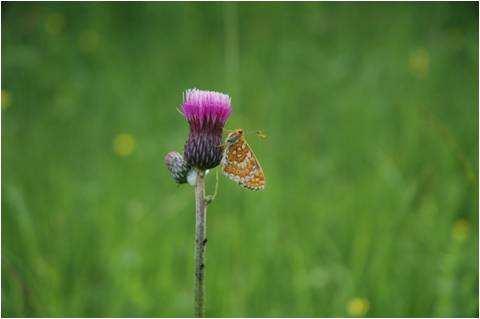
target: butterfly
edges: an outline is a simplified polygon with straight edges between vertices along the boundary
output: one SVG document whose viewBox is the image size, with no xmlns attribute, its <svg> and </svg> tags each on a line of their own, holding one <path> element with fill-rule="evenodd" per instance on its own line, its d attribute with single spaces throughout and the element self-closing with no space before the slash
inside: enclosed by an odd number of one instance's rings
<svg viewBox="0 0 480 319">
<path fill-rule="evenodd" d="M 244 134 L 242 129 L 237 129 L 227 135 L 227 137 L 224 145 L 224 150 L 221 165 L 223 174 L 240 185 L 251 190 L 259 191 L 265 189 L 265 177 L 262 169 L 252 150 L 245 140 Z"/>
</svg>

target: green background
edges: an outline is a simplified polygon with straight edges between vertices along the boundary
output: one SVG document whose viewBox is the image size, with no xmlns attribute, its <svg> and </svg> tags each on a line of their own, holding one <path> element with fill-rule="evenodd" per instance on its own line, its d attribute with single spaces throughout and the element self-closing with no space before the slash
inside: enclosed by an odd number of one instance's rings
<svg viewBox="0 0 480 319">
<path fill-rule="evenodd" d="M 193 312 L 194 193 L 190 185 L 176 186 L 162 162 L 167 151 L 182 150 L 189 128 L 176 109 L 181 103 L 183 90 L 194 87 L 230 93 L 234 111 L 225 128 L 264 129 L 269 136 L 265 141 L 252 134 L 247 137 L 266 173 L 267 187 L 264 192 L 248 192 L 220 175 L 219 195 L 208 211 L 207 285 L 207 316 L 478 316 L 478 3 L 451 4 L 255 3 L 242 4 L 222 3 L 116 3 L 2 3 L 2 316 L 191 316 Z M 213 192 L 215 172 L 208 177 L 208 189 Z"/>
</svg>

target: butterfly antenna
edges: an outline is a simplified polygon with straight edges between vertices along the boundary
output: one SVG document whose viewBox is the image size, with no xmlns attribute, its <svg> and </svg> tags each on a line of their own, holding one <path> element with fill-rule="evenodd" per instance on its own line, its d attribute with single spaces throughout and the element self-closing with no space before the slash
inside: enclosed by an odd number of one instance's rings
<svg viewBox="0 0 480 319">
<path fill-rule="evenodd" d="M 257 131 L 252 131 L 245 133 L 249 135 L 251 134 L 255 134 L 258 138 L 263 139 L 265 139 L 269 136 L 264 132 L 266 131 L 260 130 L 255 130 Z"/>
<path fill-rule="evenodd" d="M 257 130 L 255 133 L 257 136 L 258 137 L 262 139 L 266 139 L 268 137 L 266 133 L 262 130 Z"/>
</svg>

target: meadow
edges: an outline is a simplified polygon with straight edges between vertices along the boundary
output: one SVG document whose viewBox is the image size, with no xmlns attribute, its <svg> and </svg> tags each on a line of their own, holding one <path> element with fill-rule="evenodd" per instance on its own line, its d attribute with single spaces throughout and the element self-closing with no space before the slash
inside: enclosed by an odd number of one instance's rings
<svg viewBox="0 0 480 319">
<path fill-rule="evenodd" d="M 115 316 L 172 317 L 193 316 L 194 224 L 194 188 L 175 185 L 164 165 L 164 155 L 173 149 L 182 152 L 189 131 L 185 119 L 177 112 L 184 90 L 195 87 L 229 93 L 234 111 L 225 128 L 266 131 L 267 139 L 246 136 L 266 172 L 267 186 L 264 192 L 251 192 L 220 176 L 218 196 L 208 209 L 206 280 L 206 315 L 213 317 L 293 317 L 376 316 L 475 317 L 479 315 L 478 266 L 478 3 L 121 3 L 2 3 L 1 170 L 1 317 Z M 208 175 L 208 193 L 214 192 L 215 170 Z"/>
</svg>

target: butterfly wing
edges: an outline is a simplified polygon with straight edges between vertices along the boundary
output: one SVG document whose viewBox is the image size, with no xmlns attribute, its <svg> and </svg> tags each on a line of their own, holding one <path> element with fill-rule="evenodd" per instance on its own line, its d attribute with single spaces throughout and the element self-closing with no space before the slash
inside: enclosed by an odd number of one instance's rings
<svg viewBox="0 0 480 319">
<path fill-rule="evenodd" d="M 265 177 L 262 169 L 256 157 L 243 136 L 236 142 L 226 147 L 221 163 L 223 174 L 240 185 L 251 190 L 263 190 L 265 187 Z"/>
</svg>

